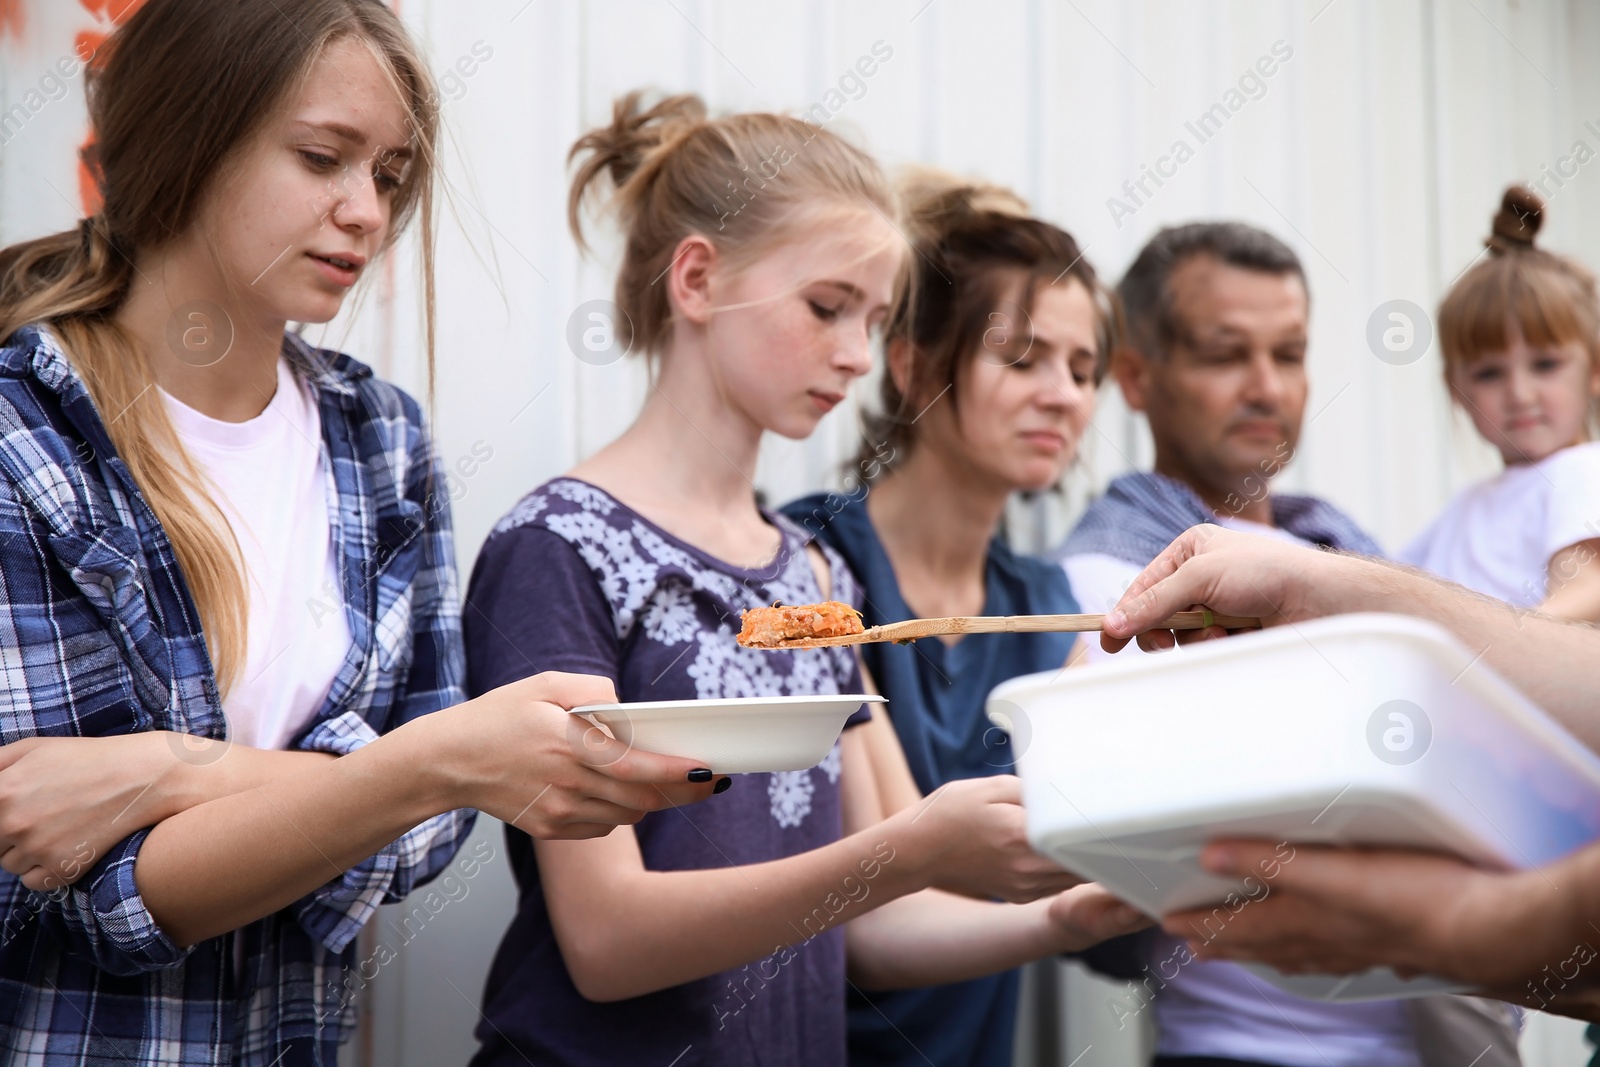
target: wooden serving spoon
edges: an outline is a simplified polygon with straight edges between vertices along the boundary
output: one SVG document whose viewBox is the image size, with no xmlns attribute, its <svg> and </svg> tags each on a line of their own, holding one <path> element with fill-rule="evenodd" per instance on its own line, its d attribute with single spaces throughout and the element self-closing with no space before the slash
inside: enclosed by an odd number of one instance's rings
<svg viewBox="0 0 1600 1067">
<path fill-rule="evenodd" d="M 855 634 L 826 637 L 787 639 L 772 645 L 749 646 L 776 650 L 787 650 L 891 641 L 903 643 L 930 636 L 987 633 L 1088 632 L 1103 630 L 1104 614 L 1047 614 L 1033 615 L 917 619 L 872 627 Z M 1260 618 L 1223 615 L 1204 610 L 1176 612 L 1154 629 L 1179 630 L 1203 629 L 1215 625 L 1230 629 L 1260 629 L 1262 624 Z"/>
</svg>

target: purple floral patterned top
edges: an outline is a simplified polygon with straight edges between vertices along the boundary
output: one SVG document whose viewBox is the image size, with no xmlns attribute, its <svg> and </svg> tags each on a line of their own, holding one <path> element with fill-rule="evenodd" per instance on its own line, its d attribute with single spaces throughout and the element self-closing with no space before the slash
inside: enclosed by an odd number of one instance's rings
<svg viewBox="0 0 1600 1067">
<path fill-rule="evenodd" d="M 783 548 L 767 567 L 746 570 L 718 560 L 666 532 L 592 484 L 562 477 L 529 494 L 494 528 L 475 566 L 464 614 L 470 692 L 474 695 L 541 671 L 556 670 L 609 676 L 623 701 L 861 692 L 862 680 L 851 648 L 777 652 L 741 648 L 735 641 L 744 608 L 825 600 L 805 551 L 806 533 L 782 515 L 763 514 L 782 534 Z M 518 911 L 501 945 L 487 981 L 475 1067 L 494 1064 L 587 1065 L 832 1065 L 845 1062 L 845 966 L 842 930 L 834 928 L 775 947 L 770 955 L 741 968 L 622 1002 L 590 1003 L 574 988 L 555 942 L 529 837 L 508 827 L 508 844 L 520 890 Z M 731 790 L 692 807 L 648 815 L 634 828 L 647 869 L 681 870 L 748 865 L 809 851 L 841 837 L 838 745 L 820 765 L 804 771 L 736 776 Z M 860 590 L 839 555 L 823 547 L 832 578 L 831 598 L 860 606 Z"/>
</svg>

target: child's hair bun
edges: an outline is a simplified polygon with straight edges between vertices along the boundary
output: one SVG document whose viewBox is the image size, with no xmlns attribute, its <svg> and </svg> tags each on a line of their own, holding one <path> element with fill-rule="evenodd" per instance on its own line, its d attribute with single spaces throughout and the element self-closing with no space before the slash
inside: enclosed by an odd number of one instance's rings
<svg viewBox="0 0 1600 1067">
<path fill-rule="evenodd" d="M 1500 210 L 1493 219 L 1491 236 L 1485 242 L 1494 254 L 1534 249 L 1536 237 L 1543 221 L 1544 200 L 1530 188 L 1522 185 L 1511 185 L 1504 191 Z"/>
</svg>

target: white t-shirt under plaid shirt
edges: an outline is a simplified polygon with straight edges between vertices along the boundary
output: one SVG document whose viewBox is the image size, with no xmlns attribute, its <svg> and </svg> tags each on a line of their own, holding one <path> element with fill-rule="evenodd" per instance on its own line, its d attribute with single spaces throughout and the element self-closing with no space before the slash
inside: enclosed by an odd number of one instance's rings
<svg viewBox="0 0 1600 1067">
<path fill-rule="evenodd" d="M 232 529 L 244 566 L 249 601 L 246 662 L 223 700 L 230 741 L 260 749 L 284 750 L 322 706 L 353 641 L 339 604 L 329 511 L 331 480 L 323 465 L 321 417 L 308 391 L 280 356 L 275 394 L 261 414 L 241 423 L 216 420 L 160 391 L 183 447 L 213 490 L 213 498 Z"/>
</svg>

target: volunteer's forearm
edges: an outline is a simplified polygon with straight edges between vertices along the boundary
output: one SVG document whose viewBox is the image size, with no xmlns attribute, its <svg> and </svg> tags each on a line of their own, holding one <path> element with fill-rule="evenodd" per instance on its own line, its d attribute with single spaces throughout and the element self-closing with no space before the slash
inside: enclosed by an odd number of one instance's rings
<svg viewBox="0 0 1600 1067">
<path fill-rule="evenodd" d="M 1367 611 L 1403 613 L 1435 621 L 1455 633 L 1484 662 L 1498 670 L 1592 747 L 1600 749 L 1600 710 L 1595 706 L 1593 664 L 1600 661 L 1600 629 L 1514 610 L 1506 604 L 1400 566 L 1361 557 L 1324 552 L 1272 542 L 1251 535 L 1201 526 L 1185 531 L 1136 577 L 1106 619 L 1101 644 L 1113 652 L 1135 637 L 1151 648 L 1170 647 L 1178 637 L 1159 626 L 1171 613 L 1200 603 L 1222 613 L 1260 616 L 1267 625 L 1291 624 L 1336 614 Z"/>
<path fill-rule="evenodd" d="M 1503 603 L 1405 569 L 1361 561 L 1363 581 L 1345 584 L 1343 595 L 1349 610 L 1396 611 L 1435 621 L 1452 631 L 1475 653 L 1580 738 L 1590 748 L 1600 750 L 1600 703 L 1596 699 L 1596 663 L 1600 663 L 1600 630 L 1534 613 L 1519 612 Z"/>
</svg>

